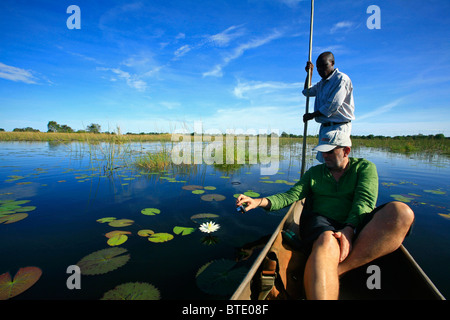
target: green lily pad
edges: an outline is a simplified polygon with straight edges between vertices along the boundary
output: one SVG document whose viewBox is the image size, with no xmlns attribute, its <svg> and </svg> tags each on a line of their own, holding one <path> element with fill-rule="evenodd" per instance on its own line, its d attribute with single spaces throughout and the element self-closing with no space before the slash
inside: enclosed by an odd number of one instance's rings
<svg viewBox="0 0 450 320">
<path fill-rule="evenodd" d="M 4 223 L 5 224 L 9 224 L 17 222 L 26 218 L 29 215 L 26 213 L 14 213 L 16 214 L 11 214 L 0 218 L 0 224 Z"/>
<path fill-rule="evenodd" d="M 104 274 L 114 270 L 124 265 L 128 262 L 130 258 L 130 254 L 122 255 L 128 251 L 123 248 L 118 247 L 109 248 L 97 251 L 90 254 L 81 259 L 76 265 L 80 267 L 82 275 L 93 275 Z"/>
<path fill-rule="evenodd" d="M 236 289 L 242 280 L 248 272 L 248 268 L 244 267 L 237 267 L 235 261 L 224 259 L 212 261 L 201 267 L 199 271 L 197 272 L 196 281 L 197 286 L 205 293 L 224 296 L 232 294 Z"/>
<path fill-rule="evenodd" d="M 148 229 L 143 229 L 138 231 L 138 235 L 142 237 L 147 237 L 155 233 L 153 232 L 155 231 Z"/>
<path fill-rule="evenodd" d="M 117 235 L 121 235 L 121 234 L 125 235 L 127 234 L 131 234 L 131 232 L 127 231 L 117 230 L 113 230 L 115 231 L 111 231 L 105 234 L 105 235 L 107 238 L 111 238 Z"/>
<path fill-rule="evenodd" d="M 144 208 L 146 209 L 142 209 L 141 212 L 142 214 L 147 215 L 153 216 L 154 215 L 160 214 L 160 210 L 156 208 Z"/>
<path fill-rule="evenodd" d="M 0 212 L 5 211 L 15 211 L 16 209 L 20 209 L 21 207 L 22 206 L 12 205 L 5 205 L 1 207 L 0 208 Z"/>
<path fill-rule="evenodd" d="M 117 219 L 114 217 L 104 217 L 106 218 L 102 218 L 95 220 L 100 223 L 104 223 L 108 222 L 108 223 L 113 221 Z"/>
<path fill-rule="evenodd" d="M 11 276 L 9 272 L 0 275 L 0 300 L 6 300 L 16 296 L 22 293 L 27 290 L 31 287 L 38 281 L 42 274 L 42 270 L 37 267 L 27 267 L 23 268 L 20 268 L 15 275 L 13 280 L 11 280 Z"/>
<path fill-rule="evenodd" d="M 255 192 L 251 190 L 248 191 L 244 193 L 244 195 L 254 198 L 256 198 L 260 196 L 260 194 Z"/>
<path fill-rule="evenodd" d="M 187 227 L 176 226 L 173 228 L 173 232 L 178 235 L 180 234 L 184 236 L 187 235 L 188 235 L 195 231 L 195 228 Z"/>
<path fill-rule="evenodd" d="M 110 246 L 117 246 L 122 244 L 128 240 L 128 236 L 124 234 L 117 234 L 108 239 L 107 244 Z"/>
<path fill-rule="evenodd" d="M 21 207 L 17 209 L 14 210 L 17 212 L 27 212 L 35 210 L 37 208 L 34 206 L 24 206 L 26 207 Z"/>
<path fill-rule="evenodd" d="M 202 194 L 206 191 L 198 189 L 197 190 L 193 190 L 192 193 L 195 194 Z"/>
<path fill-rule="evenodd" d="M 182 187 L 182 189 L 191 191 L 199 189 L 203 189 L 203 186 L 197 185 L 186 185 Z"/>
<path fill-rule="evenodd" d="M 223 201 L 226 197 L 222 195 L 218 194 L 206 194 L 202 196 L 201 195 L 201 199 L 205 201 Z"/>
<path fill-rule="evenodd" d="M 125 283 L 117 286 L 113 289 L 105 293 L 101 300 L 160 300 L 160 293 L 158 289 L 154 286 L 148 283 L 141 283 L 137 282 L 131 283 Z"/>
<path fill-rule="evenodd" d="M 205 186 L 204 189 L 207 190 L 214 190 L 217 188 L 213 186 Z"/>
<path fill-rule="evenodd" d="M 2 206 L 6 205 L 10 205 L 19 206 L 26 203 L 28 203 L 32 200 L 19 200 L 17 201 L 10 201 L 6 203 L 3 205 Z"/>
<path fill-rule="evenodd" d="M 422 190 L 425 192 L 439 195 L 443 195 L 447 193 L 446 192 L 439 189 L 435 190 Z"/>
<path fill-rule="evenodd" d="M 116 227 L 120 227 L 129 226 L 133 224 L 134 222 L 133 220 L 127 219 L 119 219 L 117 220 L 116 220 L 109 222 L 109 226 Z"/>
<path fill-rule="evenodd" d="M 167 233 L 155 233 L 151 235 L 150 235 L 148 239 L 150 241 L 156 243 L 160 243 L 169 241 L 173 239 L 175 237 L 171 234 Z"/>
<path fill-rule="evenodd" d="M 210 221 L 213 221 L 219 217 L 220 216 L 216 214 L 206 213 L 202 213 L 198 214 L 192 215 L 190 219 L 194 222 L 199 224 Z"/>
<path fill-rule="evenodd" d="M 404 195 L 394 194 L 389 196 L 393 197 L 396 200 L 402 202 L 412 202 L 410 201 L 414 200 L 414 198 L 410 196 L 410 197 Z"/>
</svg>

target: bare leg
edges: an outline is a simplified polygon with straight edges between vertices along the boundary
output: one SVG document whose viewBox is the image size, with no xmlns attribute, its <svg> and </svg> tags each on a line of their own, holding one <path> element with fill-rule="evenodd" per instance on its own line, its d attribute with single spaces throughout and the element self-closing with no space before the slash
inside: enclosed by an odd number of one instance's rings
<svg viewBox="0 0 450 320">
<path fill-rule="evenodd" d="M 375 259 L 390 253 L 399 248 L 403 241 L 414 219 L 414 213 L 407 205 L 401 202 L 392 202 L 387 204 L 375 214 L 371 221 L 365 226 L 353 244 L 353 248 L 349 255 L 338 267 L 338 271 L 339 275 L 370 262 Z"/>
<path fill-rule="evenodd" d="M 318 239 L 314 243 L 312 250 L 305 267 L 304 278 L 304 283 L 307 299 L 327 299 L 325 300 L 337 299 L 339 294 L 339 285 L 338 268 L 340 252 L 339 244 L 332 231 L 326 231 L 320 235 Z"/>
</svg>

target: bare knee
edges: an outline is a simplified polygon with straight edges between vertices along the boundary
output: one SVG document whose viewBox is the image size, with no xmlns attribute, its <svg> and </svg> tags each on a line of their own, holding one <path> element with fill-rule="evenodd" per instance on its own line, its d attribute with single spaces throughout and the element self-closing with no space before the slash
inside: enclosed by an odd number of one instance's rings
<svg viewBox="0 0 450 320">
<path fill-rule="evenodd" d="M 414 213 L 412 209 L 406 204 L 402 202 L 396 201 L 392 201 L 394 202 L 391 202 L 386 205 L 386 209 L 388 212 L 389 216 L 396 225 L 400 227 L 409 228 L 412 224 L 414 220 Z"/>
<path fill-rule="evenodd" d="M 338 242 L 336 238 L 333 235 L 333 231 L 325 231 L 318 237 L 314 243 L 313 248 L 313 249 L 322 248 L 326 250 L 330 250 L 334 249 L 338 246 Z"/>
</svg>

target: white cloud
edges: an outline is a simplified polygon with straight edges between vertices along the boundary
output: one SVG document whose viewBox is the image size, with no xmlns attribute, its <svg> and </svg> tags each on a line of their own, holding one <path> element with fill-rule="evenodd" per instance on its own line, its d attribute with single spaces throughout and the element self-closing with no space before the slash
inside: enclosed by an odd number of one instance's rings
<svg viewBox="0 0 450 320">
<path fill-rule="evenodd" d="M 237 98 L 247 99 L 250 95 L 255 94 L 259 95 L 264 94 L 277 93 L 281 91 L 295 89 L 299 95 L 300 90 L 303 86 L 303 83 L 294 83 L 272 82 L 252 81 L 248 82 L 244 82 L 238 81 L 238 85 L 234 88 L 233 93 Z"/>
<path fill-rule="evenodd" d="M 22 69 L 17 67 L 11 66 L 1 63 L 0 64 L 0 78 L 11 80 L 17 82 L 23 82 L 29 84 L 37 84 L 36 80 L 37 80 L 29 70 Z"/>
<path fill-rule="evenodd" d="M 208 37 L 208 40 L 218 46 L 223 47 L 229 45 L 230 42 L 238 37 L 242 36 L 244 34 L 244 30 L 239 26 L 232 26 L 217 34 Z"/>
<path fill-rule="evenodd" d="M 330 33 L 334 33 L 337 31 L 343 30 L 347 30 L 351 28 L 354 24 L 353 22 L 349 21 L 342 21 L 332 25 L 334 26 L 330 29 Z"/>
<path fill-rule="evenodd" d="M 188 45 L 183 45 L 174 52 L 175 58 L 177 58 L 181 57 L 190 51 L 191 51 L 192 48 Z"/>
<path fill-rule="evenodd" d="M 139 76 L 130 74 L 131 73 L 122 70 L 118 68 L 97 68 L 97 70 L 104 71 L 110 71 L 115 74 L 120 78 L 125 80 L 128 86 L 137 90 L 141 92 L 145 91 L 147 87 L 147 83 L 139 78 Z M 115 81 L 118 79 L 112 78 L 111 77 L 111 81 Z"/>
<path fill-rule="evenodd" d="M 275 39 L 279 38 L 282 34 L 277 31 L 275 31 L 269 35 L 265 37 L 254 39 L 246 43 L 244 43 L 235 48 L 227 55 L 225 57 L 222 62 L 217 64 L 209 71 L 203 73 L 203 77 L 210 76 L 214 76 L 219 77 L 223 76 L 222 69 L 232 61 L 238 58 L 243 55 L 245 51 L 259 47 L 268 43 Z"/>
<path fill-rule="evenodd" d="M 380 115 L 389 111 L 393 108 L 399 105 L 399 104 L 403 99 L 401 98 L 394 101 L 380 107 L 372 111 L 357 117 L 357 121 L 362 120 Z"/>
</svg>

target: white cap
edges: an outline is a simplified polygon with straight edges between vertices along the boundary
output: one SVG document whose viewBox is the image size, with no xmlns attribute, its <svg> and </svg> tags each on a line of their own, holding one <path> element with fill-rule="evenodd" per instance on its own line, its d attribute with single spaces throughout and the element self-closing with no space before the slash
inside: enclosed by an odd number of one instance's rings
<svg viewBox="0 0 450 320">
<path fill-rule="evenodd" d="M 322 152 L 328 152 L 339 146 L 344 147 L 346 146 L 349 147 L 352 145 L 351 140 L 349 134 L 341 130 L 332 130 L 325 133 L 320 139 L 319 144 L 312 150 Z"/>
</svg>

